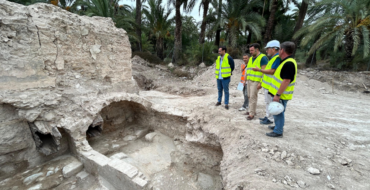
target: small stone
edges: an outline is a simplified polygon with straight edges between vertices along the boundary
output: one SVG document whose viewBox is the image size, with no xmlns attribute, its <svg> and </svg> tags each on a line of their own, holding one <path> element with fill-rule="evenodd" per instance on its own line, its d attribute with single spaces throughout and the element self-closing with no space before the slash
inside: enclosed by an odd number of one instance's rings
<svg viewBox="0 0 370 190">
<path fill-rule="evenodd" d="M 139 138 L 140 138 L 146 135 L 147 134 L 149 129 L 148 128 L 146 129 L 140 129 L 136 131 L 135 132 L 136 137 Z"/>
<path fill-rule="evenodd" d="M 300 156 L 299 155 L 299 160 L 302 161 L 306 160 L 303 158 L 305 157 Z"/>
<path fill-rule="evenodd" d="M 125 141 L 131 141 L 136 140 L 137 137 L 133 135 L 129 135 L 125 137 L 122 139 Z"/>
<path fill-rule="evenodd" d="M 46 175 L 46 177 L 50 176 L 50 175 L 54 174 L 54 171 L 48 171 Z"/>
<path fill-rule="evenodd" d="M 214 182 L 212 176 L 202 173 L 199 173 L 198 176 L 198 181 L 197 179 L 198 184 L 203 188 L 201 189 L 210 189 L 214 186 Z"/>
<path fill-rule="evenodd" d="M 62 171 L 64 177 L 66 178 L 70 177 L 79 172 L 83 169 L 83 164 L 80 162 L 76 160 L 69 164 L 64 167 Z"/>
<path fill-rule="evenodd" d="M 262 148 L 262 152 L 268 152 L 270 150 L 267 148 Z"/>
<path fill-rule="evenodd" d="M 284 160 L 287 156 L 287 152 L 285 151 L 284 150 L 281 154 L 281 160 Z"/>
<path fill-rule="evenodd" d="M 273 183 L 276 183 L 277 181 L 274 177 L 272 180 Z"/>
<path fill-rule="evenodd" d="M 306 187 L 306 183 L 304 181 L 298 180 L 300 181 L 297 181 L 298 186 L 301 188 L 302 188 Z"/>
<path fill-rule="evenodd" d="M 83 180 L 90 175 L 90 174 L 84 171 L 79 172 L 76 176 L 78 178 L 76 179 Z"/>
<path fill-rule="evenodd" d="M 35 181 L 36 179 L 44 175 L 43 174 L 42 172 L 39 173 L 37 173 L 30 176 L 24 179 L 23 182 L 25 185 L 28 185 Z"/>
<path fill-rule="evenodd" d="M 33 187 L 26 189 L 29 190 L 38 190 L 42 188 L 42 184 L 38 184 L 34 186 L 31 186 Z"/>
<path fill-rule="evenodd" d="M 118 144 L 112 144 L 112 148 L 114 149 L 120 147 L 120 145 Z"/>
<path fill-rule="evenodd" d="M 286 185 L 288 184 L 286 180 L 283 180 L 282 183 Z"/>
<path fill-rule="evenodd" d="M 331 184 L 327 184 L 327 187 L 331 189 L 335 189 L 335 186 Z"/>
<path fill-rule="evenodd" d="M 205 68 L 206 66 L 204 62 L 203 62 L 198 66 L 201 68 Z"/>
<path fill-rule="evenodd" d="M 145 136 L 145 139 L 150 142 L 152 142 L 154 138 L 157 134 L 158 133 L 153 132 L 148 134 Z"/>
<path fill-rule="evenodd" d="M 168 66 L 170 68 L 174 68 L 174 67 L 173 63 L 169 63 Z"/>
<path fill-rule="evenodd" d="M 113 159 L 121 159 L 129 157 L 125 154 L 121 152 L 120 152 L 118 153 L 117 153 L 111 156 L 110 158 Z"/>
<path fill-rule="evenodd" d="M 306 170 L 311 174 L 315 175 L 319 175 L 321 173 L 320 170 L 312 167 L 310 167 Z"/>
</svg>

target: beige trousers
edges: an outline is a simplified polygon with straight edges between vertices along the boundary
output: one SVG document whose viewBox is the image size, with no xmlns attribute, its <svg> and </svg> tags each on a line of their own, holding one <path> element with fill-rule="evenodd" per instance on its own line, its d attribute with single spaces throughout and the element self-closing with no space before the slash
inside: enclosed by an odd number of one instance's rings
<svg viewBox="0 0 370 190">
<path fill-rule="evenodd" d="M 258 92 L 257 87 L 259 83 L 259 82 L 252 81 L 248 80 L 247 83 L 248 89 L 247 94 L 248 92 L 249 102 L 249 114 L 253 116 L 256 114 L 256 110 L 258 97 Z"/>
</svg>

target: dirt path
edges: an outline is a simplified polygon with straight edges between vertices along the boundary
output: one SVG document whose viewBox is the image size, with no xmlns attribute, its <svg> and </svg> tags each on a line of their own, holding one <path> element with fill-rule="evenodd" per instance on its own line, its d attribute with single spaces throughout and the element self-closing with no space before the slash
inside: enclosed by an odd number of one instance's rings
<svg viewBox="0 0 370 190">
<path fill-rule="evenodd" d="M 140 95 L 146 98 L 157 106 L 163 107 L 163 112 L 167 109 L 175 109 L 190 118 L 201 120 L 201 130 L 206 134 L 215 134 L 220 141 L 224 155 L 221 164 L 221 172 L 225 189 L 291 189 L 296 188 L 319 189 L 370 189 L 370 184 L 367 180 L 370 176 L 370 121 L 370 96 L 359 92 L 341 91 L 334 89 L 333 95 L 331 85 L 307 78 L 305 75 L 299 75 L 296 89 L 294 95 L 293 100 L 288 102 L 284 134 L 283 138 L 270 138 L 264 135 L 270 130 L 264 125 L 260 125 L 258 119 L 247 121 L 243 115 L 237 109 L 241 106 L 243 99 L 240 91 L 235 90 L 239 77 L 234 73 L 232 79 L 230 95 L 230 110 L 225 110 L 222 106 L 214 107 L 217 97 L 216 82 L 213 77 L 213 68 L 208 68 L 192 80 L 183 80 L 177 79 L 164 71 L 149 68 L 145 71 L 152 74 L 146 76 L 156 82 L 158 86 L 182 87 L 202 91 L 203 95 L 198 94 L 182 96 L 156 91 L 141 91 Z M 264 117 L 264 103 L 263 94 L 259 94 L 257 111 L 258 117 Z M 165 81 L 162 76 L 161 83 L 157 81 L 160 75 L 167 77 Z M 236 60 L 237 69 L 242 60 Z"/>
</svg>

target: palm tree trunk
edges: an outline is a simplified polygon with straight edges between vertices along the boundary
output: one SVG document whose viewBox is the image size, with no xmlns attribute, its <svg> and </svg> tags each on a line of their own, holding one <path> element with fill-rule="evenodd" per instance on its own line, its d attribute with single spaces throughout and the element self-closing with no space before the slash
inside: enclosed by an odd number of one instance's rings
<svg viewBox="0 0 370 190">
<path fill-rule="evenodd" d="M 248 31 L 247 44 L 250 44 L 252 39 L 252 35 L 251 31 Z"/>
<path fill-rule="evenodd" d="M 201 31 L 199 41 L 199 43 L 203 44 L 204 42 L 205 35 L 206 25 L 206 18 L 209 6 L 210 1 L 209 0 L 205 0 L 203 6 L 204 7 L 203 14 L 203 20 L 201 26 Z"/>
<path fill-rule="evenodd" d="M 345 40 L 345 44 L 346 60 L 347 65 L 346 63 L 346 65 L 349 69 L 350 66 L 351 61 L 352 63 L 353 58 L 352 54 L 353 46 L 354 42 L 352 36 L 352 32 L 350 32 L 346 34 Z"/>
<path fill-rule="evenodd" d="M 174 58 L 173 62 L 175 63 L 180 59 L 180 55 L 182 51 L 182 25 L 180 8 L 182 3 L 181 0 L 176 0 L 175 5 L 176 12 L 175 15 L 176 28 L 175 29 L 175 35 L 174 52 Z"/>
<path fill-rule="evenodd" d="M 164 59 L 163 50 L 163 38 L 159 37 L 158 37 L 156 42 L 156 46 L 157 56 L 161 59 L 163 60 Z"/>
<path fill-rule="evenodd" d="M 215 44 L 218 48 L 220 45 L 220 40 L 221 28 L 219 25 L 218 28 L 216 32 L 216 37 Z M 219 4 L 218 11 L 218 17 L 216 18 L 220 19 L 221 18 L 222 4 L 222 0 L 219 0 L 218 6 Z"/>
<path fill-rule="evenodd" d="M 307 67 L 311 67 L 315 65 L 316 65 L 316 59 L 317 61 L 316 56 L 317 58 L 316 54 L 316 50 L 314 53 L 309 56 L 306 60 L 305 65 Z"/>
<path fill-rule="evenodd" d="M 272 5 L 270 14 L 266 28 L 266 31 L 264 35 L 264 44 L 268 44 L 266 43 L 271 40 L 272 36 L 272 31 L 274 26 L 275 18 L 275 14 L 278 7 L 278 0 L 273 0 L 273 4 Z"/>
<path fill-rule="evenodd" d="M 139 39 L 139 41 L 137 43 L 137 47 L 139 51 L 142 51 L 141 44 L 142 46 L 141 36 L 141 32 L 142 34 L 141 29 L 141 0 L 136 0 L 136 18 L 135 16 L 136 23 L 138 27 L 136 29 L 136 33 Z"/>
<path fill-rule="evenodd" d="M 294 30 L 294 34 L 299 30 L 302 28 L 303 24 L 308 8 L 308 4 L 304 1 L 302 1 L 301 5 L 299 7 L 299 13 L 298 17 Z M 295 49 L 297 49 L 299 43 L 299 39 L 293 39 L 291 40 L 295 43 L 296 47 Z M 293 57 L 295 56 L 295 52 L 294 50 Z"/>
</svg>

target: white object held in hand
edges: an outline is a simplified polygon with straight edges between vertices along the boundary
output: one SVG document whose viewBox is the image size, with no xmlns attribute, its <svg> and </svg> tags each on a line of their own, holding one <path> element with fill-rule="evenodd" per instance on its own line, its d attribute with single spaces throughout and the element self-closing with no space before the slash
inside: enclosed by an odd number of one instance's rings
<svg viewBox="0 0 370 190">
<path fill-rule="evenodd" d="M 244 85 L 242 82 L 239 82 L 237 89 L 237 90 L 242 91 L 243 91 Z"/>
<path fill-rule="evenodd" d="M 281 103 L 273 101 L 273 102 L 270 103 L 268 107 L 268 109 L 269 113 L 273 115 L 277 115 L 283 112 L 284 111 L 284 107 Z"/>
</svg>

